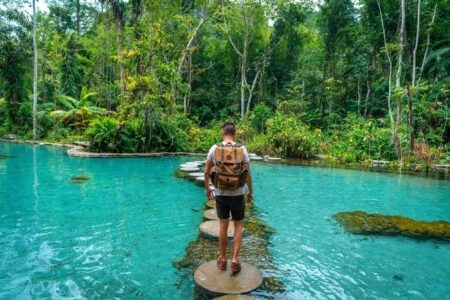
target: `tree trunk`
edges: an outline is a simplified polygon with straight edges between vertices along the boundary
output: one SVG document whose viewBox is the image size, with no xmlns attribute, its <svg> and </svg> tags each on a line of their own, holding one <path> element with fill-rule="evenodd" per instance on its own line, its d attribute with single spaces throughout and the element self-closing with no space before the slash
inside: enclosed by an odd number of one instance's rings
<svg viewBox="0 0 450 300">
<path fill-rule="evenodd" d="M 414 134 L 413 111 L 413 102 L 412 104 L 413 99 L 414 89 L 416 81 L 416 59 L 419 40 L 420 26 L 420 20 L 421 0 L 418 0 L 417 15 L 416 37 L 415 42 L 415 46 L 413 50 L 413 54 L 412 77 L 411 86 L 407 85 L 408 99 L 408 106 L 409 116 L 408 129 L 410 145 L 410 156 L 414 148 Z"/>
<path fill-rule="evenodd" d="M 436 12 L 437 4 L 436 4 L 433 11 L 432 20 L 430 24 L 430 28 L 428 32 L 427 39 L 427 43 L 426 48 L 423 59 L 419 74 L 418 82 L 420 82 L 421 77 L 424 69 L 429 49 L 430 42 L 430 38 L 431 30 L 433 26 L 435 18 Z"/>
<path fill-rule="evenodd" d="M 121 48 L 122 42 L 122 32 L 123 34 L 122 22 L 119 18 L 115 17 L 116 31 L 117 35 L 116 40 L 117 48 L 117 52 L 119 63 L 119 82 L 121 93 L 120 97 L 121 99 L 121 103 L 123 102 L 124 94 L 125 94 L 124 77 L 124 66 L 122 58 L 122 46 Z"/>
<path fill-rule="evenodd" d="M 178 65 L 177 74 L 180 80 L 181 80 L 183 65 L 184 67 L 185 63 L 187 55 L 192 55 L 191 51 L 190 47 L 191 48 L 200 29 L 205 23 L 208 19 L 207 13 L 204 13 L 199 23 L 195 29 L 192 35 L 183 51 Z M 177 90 L 176 85 L 174 82 L 172 85 L 172 95 L 175 106 L 176 104 L 177 95 Z M 183 102 L 184 108 L 184 113 L 186 114 L 187 112 L 186 97 L 185 97 Z"/>
<path fill-rule="evenodd" d="M 259 69 L 256 74 L 253 81 L 251 88 L 249 90 L 249 94 L 247 102 L 247 107 L 246 111 L 248 112 L 250 109 L 251 102 L 254 90 L 254 89 L 256 86 L 257 81 L 259 76 L 262 71 L 262 69 Z"/>
<path fill-rule="evenodd" d="M 360 85 L 360 81 L 358 78 L 357 83 L 357 111 L 359 116 L 361 114 L 360 110 L 361 94 Z"/>
<path fill-rule="evenodd" d="M 392 109 L 391 103 L 392 85 L 392 73 L 393 65 L 392 58 L 388 50 L 386 37 L 386 33 L 384 25 L 384 20 L 381 8 L 380 0 L 377 0 L 377 2 L 379 9 L 382 28 L 386 55 L 388 59 L 389 63 L 389 68 L 388 95 L 387 99 L 388 103 L 388 110 L 390 119 L 391 127 L 391 131 L 394 145 L 396 152 L 399 157 L 401 156 L 401 147 L 399 147 L 399 141 L 397 132 L 396 127 L 397 129 L 397 122 L 394 122 L 393 114 Z M 399 117 L 399 110 L 398 108 L 397 121 Z"/>
<path fill-rule="evenodd" d="M 81 35 L 80 24 L 80 0 L 76 0 L 76 19 L 77 35 L 79 36 Z"/>
<path fill-rule="evenodd" d="M 367 115 L 368 104 L 368 100 L 370 96 L 371 91 L 370 86 L 369 80 L 368 79 L 366 80 L 367 90 L 365 100 L 364 117 L 368 116 Z"/>
<path fill-rule="evenodd" d="M 403 58 L 405 42 L 405 0 L 401 0 L 401 22 L 399 36 L 399 40 L 400 52 L 398 58 L 398 67 L 396 75 L 396 88 L 399 88 L 401 79 L 402 69 Z"/>
<path fill-rule="evenodd" d="M 37 98 L 38 64 L 38 53 L 36 35 L 36 13 L 35 0 L 33 0 L 32 4 L 33 6 L 33 44 L 34 56 L 33 71 L 34 69 L 33 76 L 33 140 L 37 141 Z"/>
</svg>

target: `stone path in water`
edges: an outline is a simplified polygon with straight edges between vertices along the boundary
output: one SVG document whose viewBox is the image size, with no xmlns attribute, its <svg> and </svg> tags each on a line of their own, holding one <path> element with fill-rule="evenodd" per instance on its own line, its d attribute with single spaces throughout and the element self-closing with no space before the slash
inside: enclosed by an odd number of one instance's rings
<svg viewBox="0 0 450 300">
<path fill-rule="evenodd" d="M 224 296 L 220 299 L 257 299 L 246 294 L 250 293 L 254 296 L 272 294 L 278 294 L 283 292 L 283 284 L 275 276 L 275 269 L 271 263 L 273 259 L 268 250 L 268 241 L 273 230 L 252 215 L 253 204 L 246 205 L 246 217 L 244 221 L 244 228 L 242 245 L 240 251 L 242 270 L 236 274 L 230 271 L 230 258 L 226 271 L 221 271 L 217 268 L 216 261 L 219 254 L 218 236 L 219 224 L 215 207 L 215 200 L 206 200 L 203 214 L 205 221 L 199 225 L 199 236 L 187 246 L 184 258 L 180 261 L 175 261 L 174 266 L 179 269 L 184 268 L 189 268 L 194 277 L 195 284 L 194 299 L 219 299 L 214 297 Z M 204 187 L 204 177 L 200 170 L 204 162 L 197 161 L 180 165 L 180 169 L 175 172 L 175 177 L 192 180 L 199 186 Z M 232 257 L 234 225 L 231 220 L 228 233 L 229 241 L 227 249 L 227 257 Z M 195 211 L 199 210 L 191 208 Z"/>
</svg>

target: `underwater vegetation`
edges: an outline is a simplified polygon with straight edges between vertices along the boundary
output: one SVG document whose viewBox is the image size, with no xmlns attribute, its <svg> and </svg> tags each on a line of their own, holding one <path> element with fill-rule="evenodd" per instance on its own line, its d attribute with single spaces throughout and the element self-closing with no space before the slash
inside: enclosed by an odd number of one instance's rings
<svg viewBox="0 0 450 300">
<path fill-rule="evenodd" d="M 71 184 L 81 184 L 86 182 L 90 180 L 90 178 L 85 176 L 75 176 L 71 178 L 69 182 Z"/>
<path fill-rule="evenodd" d="M 334 218 L 349 232 L 354 234 L 369 235 L 388 235 L 392 236 L 397 235 L 402 235 L 413 238 L 420 239 L 435 239 L 450 242 L 450 223 L 445 221 L 436 221 L 430 222 L 422 221 L 418 221 L 401 216 L 392 216 L 377 214 L 369 214 L 362 211 L 356 211 L 352 212 L 341 212 L 334 215 Z"/>
</svg>

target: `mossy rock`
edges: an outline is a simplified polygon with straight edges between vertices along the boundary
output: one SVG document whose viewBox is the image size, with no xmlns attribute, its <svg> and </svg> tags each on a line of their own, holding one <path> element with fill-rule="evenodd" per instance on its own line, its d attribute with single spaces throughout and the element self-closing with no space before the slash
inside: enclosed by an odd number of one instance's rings
<svg viewBox="0 0 450 300">
<path fill-rule="evenodd" d="M 75 176 L 71 178 L 69 182 L 71 184 L 81 184 L 86 182 L 90 180 L 90 178 L 85 176 Z"/>
<path fill-rule="evenodd" d="M 436 221 L 430 222 L 422 221 L 418 221 L 408 218 L 400 216 L 390 216 L 378 214 L 370 214 L 360 211 L 355 211 L 353 212 L 341 212 L 334 215 L 334 218 L 349 232 L 354 234 L 371 235 L 402 235 L 419 239 L 435 239 L 450 242 L 450 223 L 445 221 Z"/>
</svg>

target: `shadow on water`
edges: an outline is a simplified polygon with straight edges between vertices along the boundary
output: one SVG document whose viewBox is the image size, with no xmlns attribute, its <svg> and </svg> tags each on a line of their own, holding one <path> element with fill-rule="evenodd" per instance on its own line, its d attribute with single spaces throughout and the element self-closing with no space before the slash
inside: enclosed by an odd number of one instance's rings
<svg viewBox="0 0 450 300">
<path fill-rule="evenodd" d="M 15 156 L 11 156 L 5 155 L 0 154 L 0 159 L 2 159 L 15 158 Z"/>
</svg>

